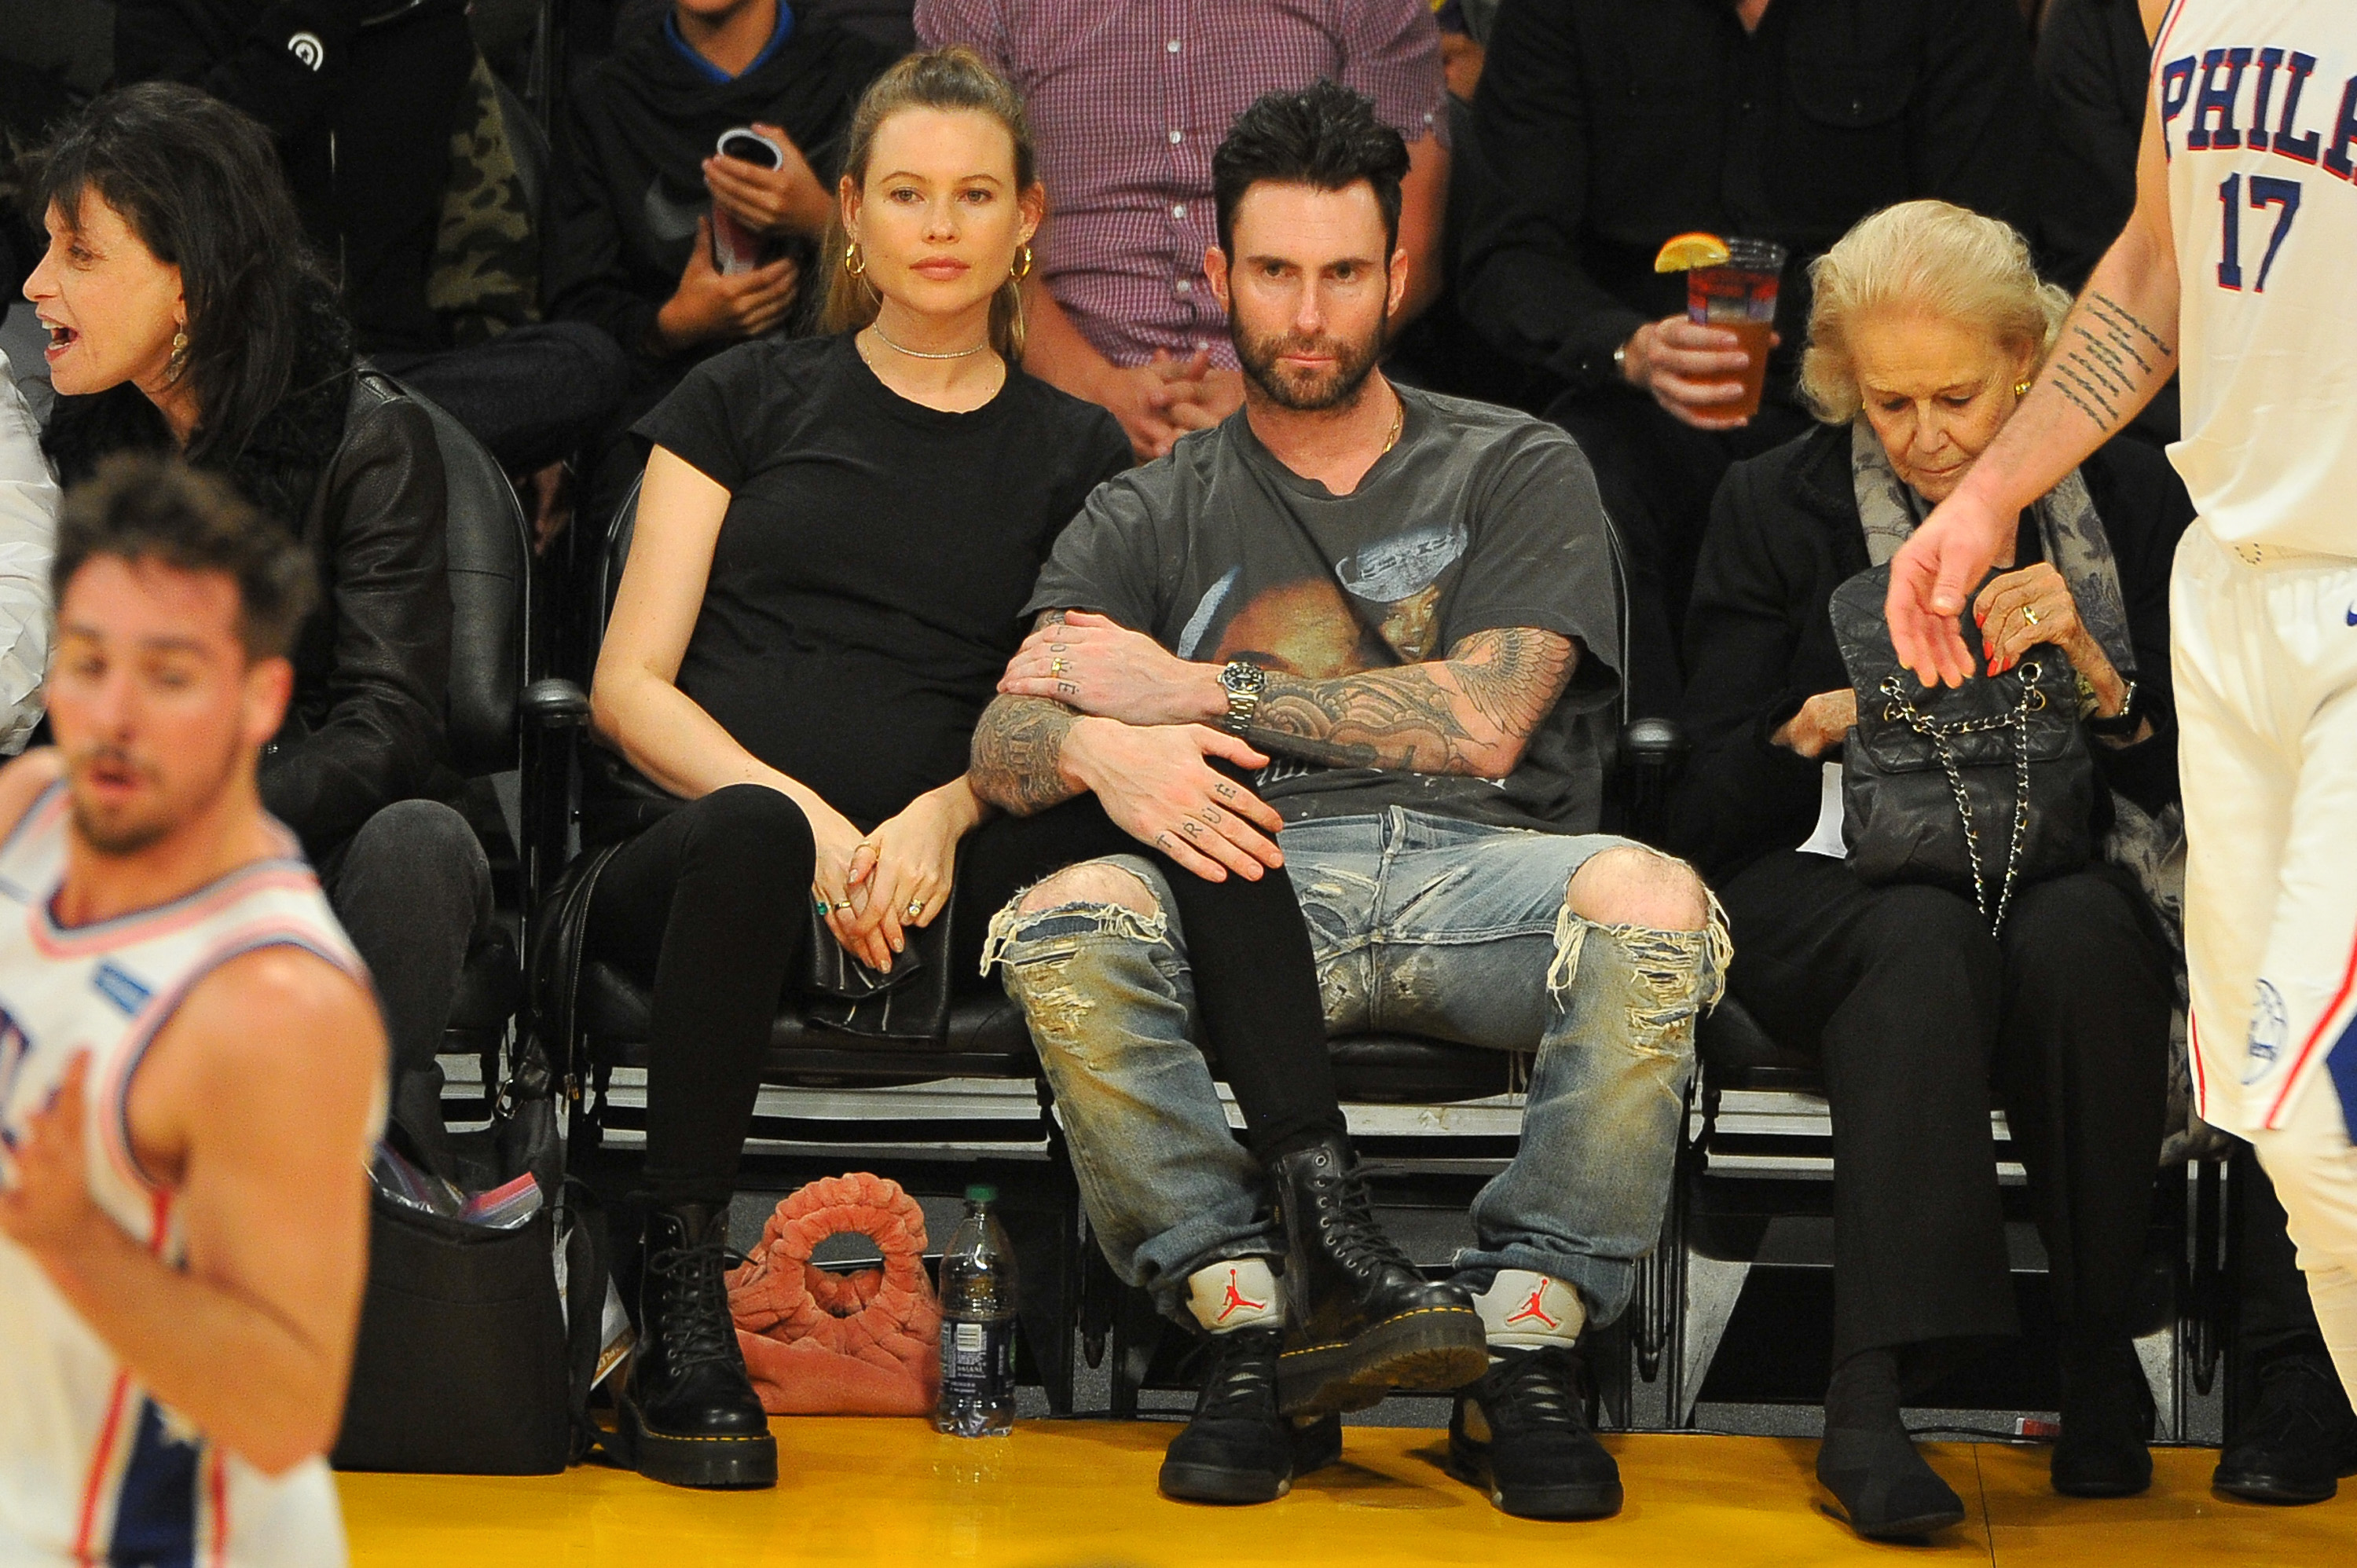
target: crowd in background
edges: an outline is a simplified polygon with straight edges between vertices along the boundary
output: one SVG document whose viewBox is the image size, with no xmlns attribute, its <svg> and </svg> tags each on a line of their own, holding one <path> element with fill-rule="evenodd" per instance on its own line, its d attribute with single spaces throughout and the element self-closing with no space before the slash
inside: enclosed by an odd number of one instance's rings
<svg viewBox="0 0 2357 1568">
<path fill-rule="evenodd" d="M 1017 259 L 1024 371 L 1110 416 L 1039 426 L 1060 447 L 1060 505 L 1238 413 L 1247 382 L 1205 252 L 1222 243 L 1212 158 L 1233 121 L 1265 94 L 1329 79 L 1362 96 L 1407 148 L 1395 229 L 1406 275 L 1384 328 L 1394 383 L 1534 414 L 1575 439 L 1627 559 L 1628 636 L 1609 665 L 1638 714 L 1684 716 L 1696 747 L 1672 843 L 1724 897 L 1735 943 L 1731 991 L 1778 1035 L 1816 1041 L 1836 1112 L 1844 1285 L 1828 1427 L 1878 1434 L 1924 1372 L 1907 1347 L 2018 1330 L 1983 1115 L 1994 1083 L 2040 1189 L 2083 1430 L 2151 1426 L 2127 1340 L 2155 1151 L 2187 1124 L 2164 1047 L 2182 995 L 2170 910 L 2132 848 L 2174 810 L 2165 564 L 2190 509 L 2158 449 L 2175 434 L 2166 394 L 2040 514 L 2014 568 L 2077 607 L 2102 778 L 2098 831 L 2132 847 L 2036 891 L 1999 944 L 1962 903 L 1856 887 L 1835 860 L 1805 853 L 1847 685 L 1824 618 L 1834 586 L 1869 565 L 1883 497 L 1934 500 L 1996 430 L 2053 327 L 2054 288 L 2080 285 L 2130 211 L 2149 59 L 2134 0 L 577 0 L 545 16 L 514 0 L 0 0 L 0 123 L 22 148 L 107 86 L 183 82 L 245 113 L 265 131 L 318 265 L 290 274 L 287 339 L 230 467 L 314 544 L 331 607 L 297 648 L 297 722 L 264 763 L 267 803 L 299 833 L 385 993 L 400 1122 L 429 1161 L 437 1119 L 433 1057 L 458 966 L 489 916 L 489 871 L 439 736 L 449 636 L 432 443 L 408 390 L 447 411 L 493 455 L 524 498 L 552 583 L 588 571 L 653 449 L 716 441 L 745 367 L 697 373 L 735 344 L 831 333 L 828 286 L 853 257 L 837 199 L 863 95 L 909 48 L 965 44 L 1023 96 L 1047 207 Z M 2243 1337 L 2247 1440 L 2337 1458 L 2354 1435 L 2262 1175 L 2244 1155 Z M 1727 349 L 1686 320 L 1684 278 L 1654 270 L 1663 242 L 1694 230 L 1775 241 L 1787 250 L 1764 401 L 1749 418 L 1725 414 Z M 0 693 L 11 750 L 38 722 L 43 594 L 38 543 L 10 532 L 46 478 L 27 458 L 29 414 L 0 407 L 1 611 Z M 178 435 L 171 398 L 117 381 L 63 400 L 38 438 L 60 480 L 85 476 L 106 452 Z M 624 863 L 650 972 L 697 831 L 683 811 L 658 847 Z M 0 300 L 59 298 L 37 208 L 0 217 Z M 253 359 L 199 339 L 173 349 L 218 412 L 256 393 Z M 1865 297 L 1871 246 L 1964 279 L 1937 297 Z M 1865 328 L 1870 307 L 1911 313 L 1948 357 L 1930 369 Z M 715 843 L 810 841 L 715 790 Z M 753 917 L 708 905 L 715 996 Z M 324 402 L 299 395 L 356 354 L 375 371 Z M 686 1203 L 726 1202 L 725 1180 L 668 1171 Z M 719 155 L 721 134 L 746 127 L 769 148 L 760 162 Z M 1935 407 L 1942 386 L 1986 386 L 1982 406 Z M 210 220 L 175 216 L 195 270 Z M 2083 1451 L 2087 1490 L 2131 1489 Z M 139 171 L 128 154 L 91 146 L 91 170 Z"/>
</svg>

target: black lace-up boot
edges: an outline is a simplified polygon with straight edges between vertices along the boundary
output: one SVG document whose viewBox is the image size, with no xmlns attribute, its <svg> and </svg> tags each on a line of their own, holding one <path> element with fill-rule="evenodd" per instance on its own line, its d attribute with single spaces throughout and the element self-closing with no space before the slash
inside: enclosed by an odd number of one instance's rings
<svg viewBox="0 0 2357 1568">
<path fill-rule="evenodd" d="M 1364 1180 L 1342 1138 L 1330 1137 L 1272 1161 L 1270 1174 L 1287 1248 L 1284 1280 L 1288 1335 L 1279 1370 L 1280 1408 L 1287 1414 L 1318 1415 L 1372 1406 L 1392 1391 L 1450 1392 L 1480 1376 L 1489 1360 L 1483 1327 L 1465 1289 L 1454 1283 L 1427 1282 L 1378 1224 Z"/>
<path fill-rule="evenodd" d="M 1206 1369 L 1195 1411 L 1185 1429 L 1171 1442 L 1160 1470 L 1159 1487 L 1168 1496 L 1187 1500 L 1225 1503 L 1258 1503 L 1285 1496 L 1294 1478 L 1338 1459 L 1340 1446 L 1340 1417 L 1333 1414 L 1302 1424 L 1280 1415 L 1277 1407 L 1277 1370 L 1283 1338 L 1278 1329 L 1241 1329 L 1211 1337 L 1206 1344 Z"/>
<path fill-rule="evenodd" d="M 694 1203 L 653 1209 L 645 1223 L 643 1269 L 639 1288 L 640 1334 L 618 1402 L 617 1457 L 651 1479 L 678 1486 L 715 1489 L 774 1487 L 777 1476 L 776 1446 L 736 1339 L 725 1283 L 726 1208 Z"/>
<path fill-rule="evenodd" d="M 1552 1346 L 1534 1349 L 1498 1348 L 1496 1362 L 1482 1378 L 1459 1394 L 1451 1421 L 1448 1466 L 1453 1476 L 1486 1491 L 1494 1506 L 1512 1516 L 1538 1519 L 1587 1519 L 1610 1516 L 1622 1507 L 1622 1489 L 1616 1462 L 1596 1439 L 1587 1423 L 1579 1386 L 1579 1362 L 1573 1350 Z"/>
</svg>

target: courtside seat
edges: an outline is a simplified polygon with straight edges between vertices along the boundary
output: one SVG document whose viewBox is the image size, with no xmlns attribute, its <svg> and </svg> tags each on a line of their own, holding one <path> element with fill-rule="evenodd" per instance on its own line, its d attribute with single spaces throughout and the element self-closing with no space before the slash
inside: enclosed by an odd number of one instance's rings
<svg viewBox="0 0 2357 1568">
<path fill-rule="evenodd" d="M 1049 1091 L 1018 1008 L 996 992 L 954 1002 L 944 1038 L 935 1041 L 883 1040 L 829 1027 L 789 1004 L 774 1020 L 748 1155 L 801 1177 L 841 1171 L 849 1158 L 869 1158 L 916 1192 L 956 1192 L 977 1160 L 989 1160 L 1018 1258 L 1025 1337 L 1055 1411 L 1069 1410 L 1072 1333 L 1084 1320 L 1093 1365 L 1116 1321 L 1139 1327 L 1153 1316 L 1142 1294 L 1120 1291 L 1092 1243 L 1083 1249 L 1078 1197 Z M 1519 1133 L 1528 1056 L 1384 1033 L 1332 1041 L 1337 1088 L 1361 1149 L 1381 1170 L 1462 1181 L 1502 1167 Z M 579 1167 L 608 1142 L 629 1142 L 643 1125 L 643 1079 L 652 999 L 630 975 L 540 942 L 529 958 L 537 1028 L 569 1068 L 572 1158 Z M 1624 730 L 1617 776 L 1634 832 L 1659 820 L 1663 781 L 1681 743 L 1674 725 L 1641 720 Z M 632 542 L 638 498 L 634 488 L 576 592 L 590 665 Z M 588 717 L 586 695 L 571 682 L 544 681 L 525 696 L 539 733 L 578 736 Z M 526 793 L 554 801 L 577 774 L 558 753 L 541 759 Z M 1114 1408 L 1133 1407 L 1151 1344 L 1117 1361 Z M 1645 1316 L 1646 1376 L 1663 1335 L 1655 1311 Z M 993 912 L 952 907 L 946 918 L 987 920 Z"/>
<path fill-rule="evenodd" d="M 793 1007 L 781 1012 L 773 1023 L 763 1082 L 830 1087 L 907 1083 L 942 1077 L 945 1066 L 969 1077 L 982 1068 L 1028 1078 L 1034 1068 L 1032 1045 L 1019 1008 L 1001 994 L 961 998 L 952 1005 L 946 1036 L 940 1041 L 877 1041 L 826 1027 Z M 579 1026 L 594 1055 L 619 1066 L 643 1069 L 651 1018 L 651 993 L 610 964 L 594 961 L 585 965 L 578 995 Z"/>
<path fill-rule="evenodd" d="M 469 954 L 454 998 L 443 1052 L 472 1058 L 473 1090 L 448 1109 L 464 1118 L 489 1112 L 484 1094 L 499 1081 L 500 1061 L 523 1005 L 522 926 L 532 901 L 521 850 L 533 837 L 533 807 L 520 788 L 524 744 L 523 703 L 532 605 L 527 526 L 516 493 L 490 454 L 453 416 L 419 392 L 401 388 L 428 415 L 444 470 L 446 568 L 452 610 L 451 657 L 444 714 L 448 762 L 484 794 L 507 832 L 505 843 L 490 833 L 485 843 L 499 890 L 492 924 Z M 363 372 L 396 387 L 401 383 L 372 370 Z"/>
</svg>

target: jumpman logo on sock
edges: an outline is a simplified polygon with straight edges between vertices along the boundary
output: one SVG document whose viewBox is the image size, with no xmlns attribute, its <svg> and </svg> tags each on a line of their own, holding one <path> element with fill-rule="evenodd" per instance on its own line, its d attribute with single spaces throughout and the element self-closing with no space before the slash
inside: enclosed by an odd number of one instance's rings
<svg viewBox="0 0 2357 1568">
<path fill-rule="evenodd" d="M 1545 1293 L 1551 1281 L 1542 1280 L 1523 1305 L 1503 1320 L 1508 1326 L 1525 1321 L 1535 1321 L 1550 1329 L 1561 1326 L 1559 1320 L 1546 1312 L 1543 1305 Z"/>
<path fill-rule="evenodd" d="M 1239 1288 L 1237 1269 L 1231 1267 L 1228 1271 L 1228 1278 L 1223 1304 L 1216 1320 L 1224 1323 L 1231 1315 L 1239 1309 L 1255 1311 L 1265 1309 L 1268 1304 L 1263 1301 L 1254 1301 L 1245 1296 Z"/>
</svg>

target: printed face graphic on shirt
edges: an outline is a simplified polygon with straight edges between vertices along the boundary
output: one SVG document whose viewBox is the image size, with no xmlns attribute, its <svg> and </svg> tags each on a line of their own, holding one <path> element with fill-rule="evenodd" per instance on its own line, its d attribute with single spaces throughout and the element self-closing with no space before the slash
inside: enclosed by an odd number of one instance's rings
<svg viewBox="0 0 2357 1568">
<path fill-rule="evenodd" d="M 1226 622 L 1212 656 L 1215 661 L 1243 658 L 1308 678 L 1319 679 L 1437 657 L 1441 601 L 1470 540 L 1461 522 L 1426 524 L 1370 543 L 1337 564 L 1332 578 L 1303 578 L 1268 587 L 1256 594 Z M 1211 593 L 1222 594 L 1232 585 L 1225 578 Z"/>
</svg>

